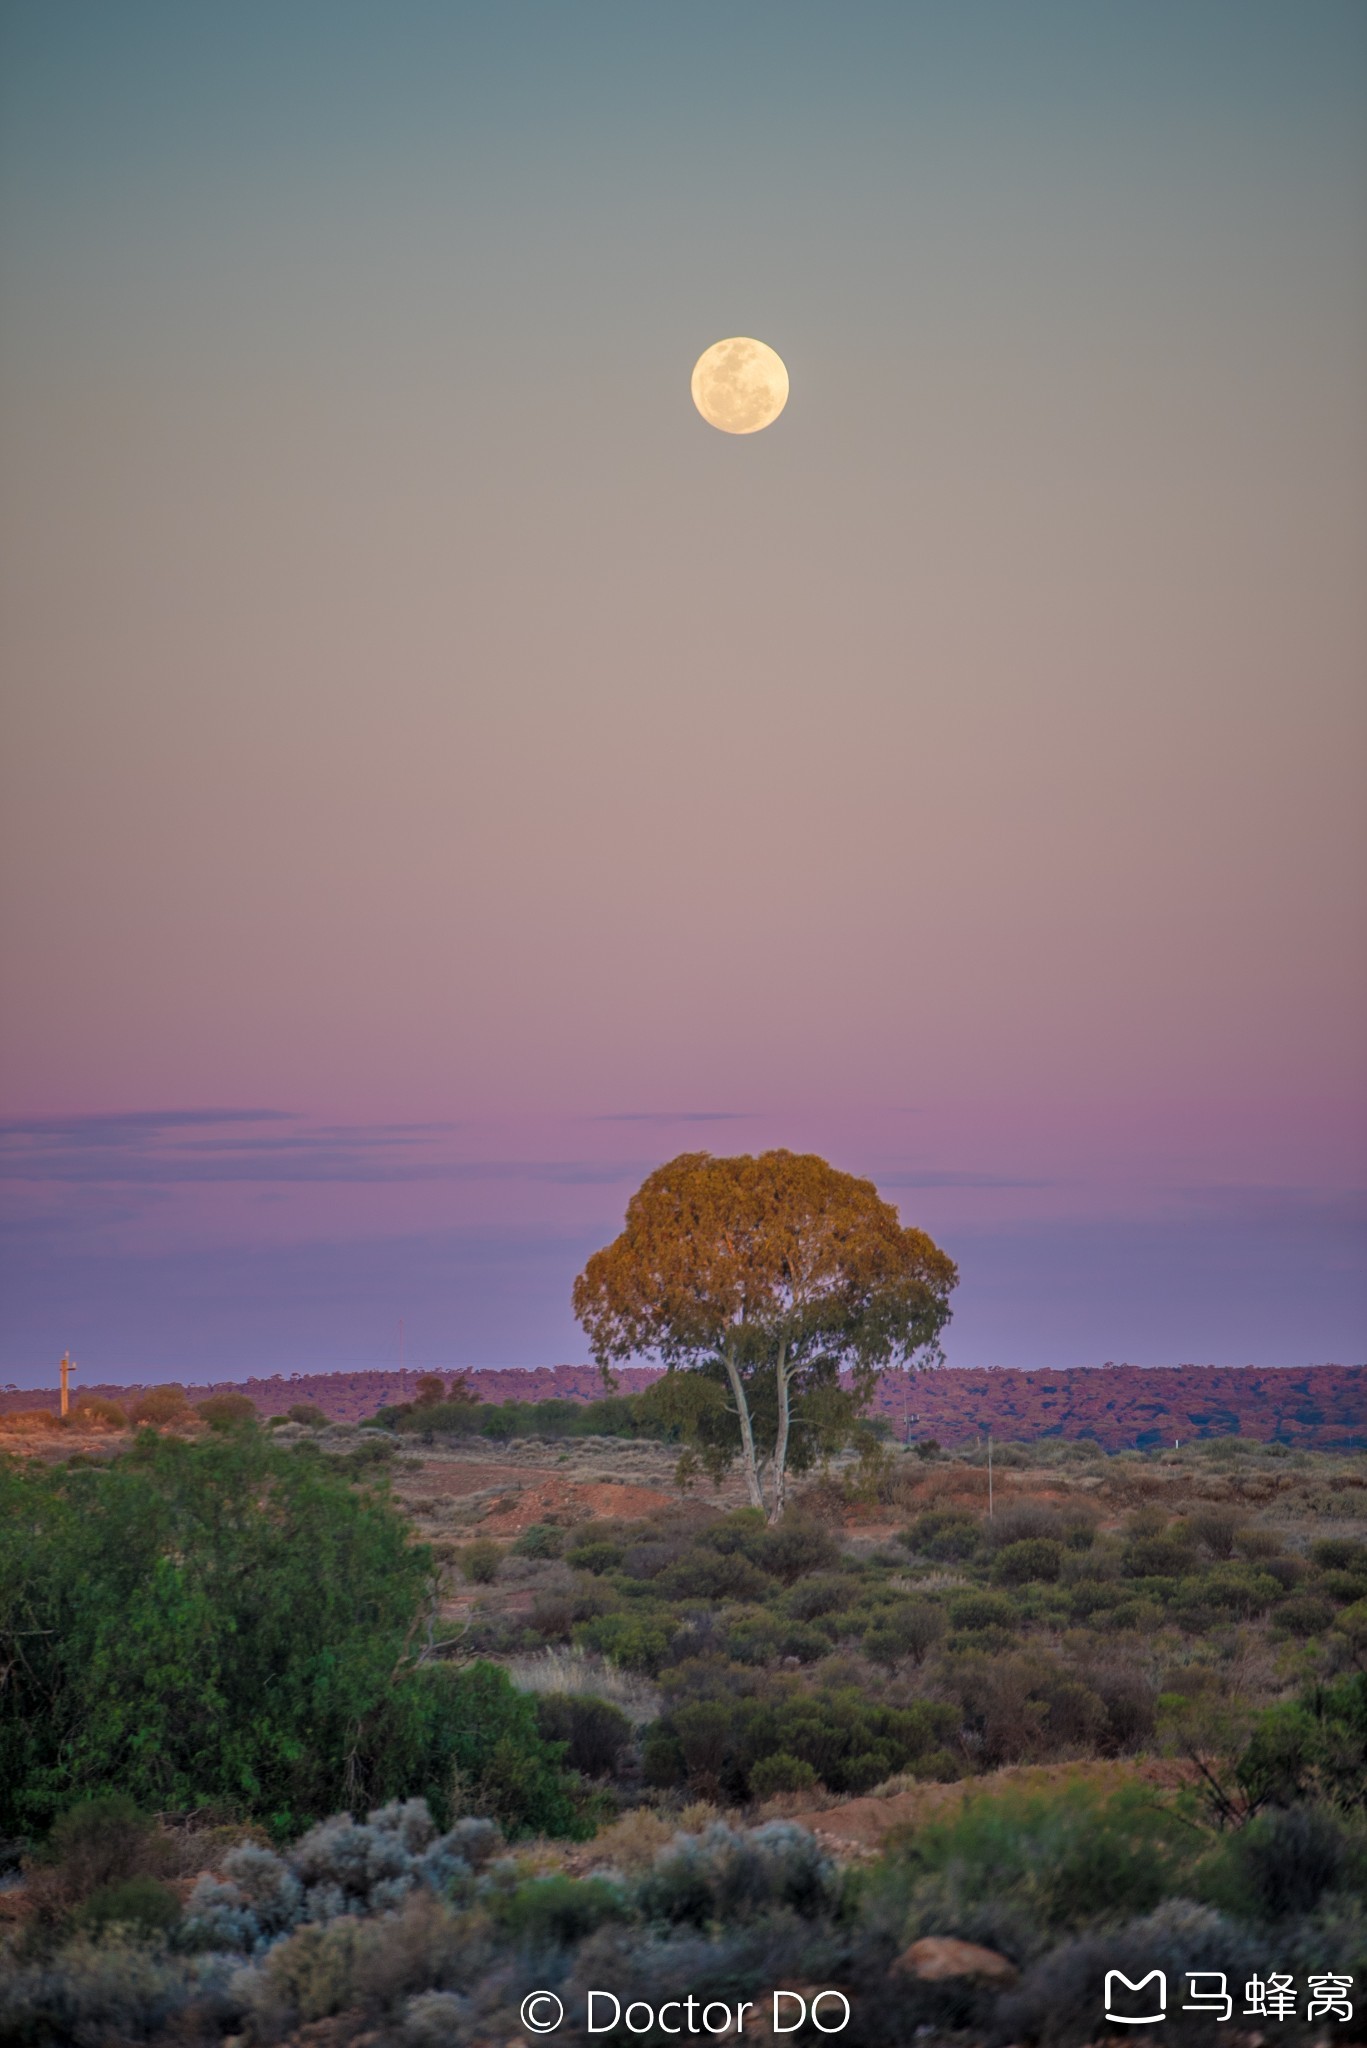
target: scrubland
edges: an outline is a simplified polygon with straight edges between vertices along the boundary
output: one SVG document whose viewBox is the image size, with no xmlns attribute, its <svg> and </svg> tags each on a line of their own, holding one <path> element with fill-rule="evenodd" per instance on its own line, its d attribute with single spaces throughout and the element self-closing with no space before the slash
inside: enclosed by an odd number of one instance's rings
<svg viewBox="0 0 1367 2048">
<path fill-rule="evenodd" d="M 527 1991 L 556 1990 L 576 2039 L 589 1986 L 657 2004 L 667 1996 L 760 1997 L 774 1986 L 843 1988 L 861 2048 L 921 2041 L 1080 2046 L 1101 2038 L 1104 1969 L 1223 1972 L 1233 1991 L 1280 1971 L 1301 1986 L 1297 2016 L 1273 2022 L 1170 2012 L 1164 2041 L 1367 2039 L 1361 2021 L 1306 2021 L 1305 1983 L 1317 1971 L 1355 1976 L 1358 2014 L 1367 1999 L 1367 1459 L 1218 1439 L 1159 1454 L 1106 1455 L 1088 1443 L 996 1446 L 947 1455 L 877 1444 L 810 1477 L 778 1528 L 706 1484 L 680 1493 L 669 1447 L 649 1440 L 528 1435 L 476 1445 L 438 1430 L 362 1430 L 304 1415 L 269 1430 L 225 1414 L 69 1435 L 5 1466 L 0 1747 L 8 1868 L 0 2039 L 26 2043 L 510 2044 Z"/>
</svg>

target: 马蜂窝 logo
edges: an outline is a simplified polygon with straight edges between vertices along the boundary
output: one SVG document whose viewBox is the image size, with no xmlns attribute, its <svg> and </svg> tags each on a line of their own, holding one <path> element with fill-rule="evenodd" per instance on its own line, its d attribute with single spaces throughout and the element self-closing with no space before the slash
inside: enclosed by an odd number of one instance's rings
<svg viewBox="0 0 1367 2048">
<path fill-rule="evenodd" d="M 1135 1983 L 1118 1970 L 1113 1969 L 1106 1972 L 1104 1991 L 1105 2018 L 1110 2022 L 1125 2025 L 1153 2024 L 1165 2020 L 1167 1992 L 1165 1972 L 1155 1968 Z"/>
</svg>

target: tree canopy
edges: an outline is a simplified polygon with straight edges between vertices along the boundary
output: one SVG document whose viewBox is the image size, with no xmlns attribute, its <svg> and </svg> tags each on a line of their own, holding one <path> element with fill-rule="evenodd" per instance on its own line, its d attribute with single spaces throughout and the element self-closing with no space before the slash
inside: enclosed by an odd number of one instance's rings
<svg viewBox="0 0 1367 2048">
<path fill-rule="evenodd" d="M 380 1487 L 360 1485 L 317 1451 L 276 1447 L 254 1429 L 240 1429 L 195 1445 L 145 1434 L 128 1453 L 105 1464 L 26 1465 L 0 1460 L 0 1830 L 39 1830 L 77 1800 L 120 1790 L 151 1811 L 215 1807 L 260 1818 L 282 1833 L 344 1807 L 421 1794 L 444 1820 L 456 1789 L 512 1826 L 557 1832 L 575 1825 L 555 1751 L 537 1735 L 535 1705 L 490 1664 L 456 1670 L 426 1658 L 422 1625 L 431 1605 L 432 1561 Z"/>
<path fill-rule="evenodd" d="M 716 1455 L 739 1449 L 751 1502 L 776 1520 L 785 1507 L 787 1474 L 847 1428 L 886 1366 L 937 1362 L 958 1269 L 925 1233 L 904 1225 L 871 1182 L 839 1171 L 818 1156 L 775 1150 L 756 1156 L 680 1155 L 651 1174 L 630 1201 L 622 1234 L 590 1258 L 574 1286 L 573 1307 L 604 1370 L 633 1357 L 656 1357 L 667 1370 L 660 1398 L 676 1400 L 700 1441 Z M 682 1372 L 696 1383 L 687 1393 L 673 1382 Z"/>
</svg>

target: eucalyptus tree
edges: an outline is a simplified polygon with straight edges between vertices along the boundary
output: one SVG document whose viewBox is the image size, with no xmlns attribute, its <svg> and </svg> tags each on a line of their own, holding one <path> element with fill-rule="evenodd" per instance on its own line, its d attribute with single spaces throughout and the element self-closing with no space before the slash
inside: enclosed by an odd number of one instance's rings
<svg viewBox="0 0 1367 2048">
<path fill-rule="evenodd" d="M 674 1408 L 715 1451 L 740 1453 L 750 1502 L 775 1522 L 785 1509 L 789 1471 L 809 1463 L 816 1446 L 847 1431 L 884 1368 L 942 1363 L 940 1337 L 950 1317 L 949 1297 L 959 1277 L 954 1262 L 923 1232 L 905 1226 L 871 1181 L 839 1171 L 817 1156 L 776 1149 L 757 1156 L 680 1155 L 651 1174 L 631 1199 L 621 1235 L 591 1257 L 574 1286 L 573 1305 L 603 1372 L 631 1358 L 655 1358 L 665 1369 L 662 1395 L 683 1395 Z M 685 1396 L 681 1375 L 696 1383 Z"/>
</svg>

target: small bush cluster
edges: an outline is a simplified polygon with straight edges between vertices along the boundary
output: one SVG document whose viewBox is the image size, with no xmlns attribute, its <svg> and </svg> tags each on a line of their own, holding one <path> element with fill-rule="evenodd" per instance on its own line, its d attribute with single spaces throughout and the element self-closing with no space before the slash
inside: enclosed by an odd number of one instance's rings
<svg viewBox="0 0 1367 2048">
<path fill-rule="evenodd" d="M 289 1851 L 277 1852 L 253 1843 L 239 1844 L 224 1857 L 221 1876 L 202 1875 L 189 1898 L 179 1941 L 184 1948 L 260 1954 L 298 1927 L 395 1911 L 419 1886 L 447 1899 L 464 1895 L 497 1850 L 503 1838 L 490 1820 L 469 1816 L 439 1835 L 424 1800 L 410 1799 L 373 1810 L 362 1823 L 338 1814 L 310 1830 Z"/>
</svg>

